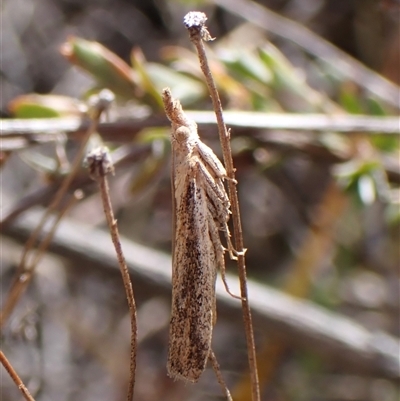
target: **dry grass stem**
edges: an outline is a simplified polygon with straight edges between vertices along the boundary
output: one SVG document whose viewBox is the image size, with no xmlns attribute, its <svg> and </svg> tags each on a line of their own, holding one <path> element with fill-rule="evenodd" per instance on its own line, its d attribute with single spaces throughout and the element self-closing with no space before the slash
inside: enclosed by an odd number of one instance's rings
<svg viewBox="0 0 400 401">
<path fill-rule="evenodd" d="M 2 364 L 6 370 L 9 374 L 11 378 L 15 383 L 16 384 L 23 395 L 24 399 L 28 401 L 35 401 L 31 394 L 22 381 L 10 363 L 2 351 L 0 349 L 0 360 Z"/>
<path fill-rule="evenodd" d="M 61 209 L 52 224 L 36 251 L 32 250 L 32 262 L 25 262 L 23 271 L 19 271 L 15 277 L 0 313 L 0 328 L 2 328 L 14 309 L 20 298 L 29 284 L 33 276 L 36 267 L 44 255 L 55 234 L 56 230 L 62 219 L 69 211 L 76 202 L 81 196 L 80 191 L 75 191 L 74 195 L 69 200 L 65 206 Z"/>
<path fill-rule="evenodd" d="M 209 355 L 209 359 L 215 372 L 217 379 L 223 390 L 228 401 L 233 401 L 229 390 L 227 385 L 224 380 L 221 373 L 220 367 L 218 363 L 217 359 L 213 351 L 211 350 Z"/>
<path fill-rule="evenodd" d="M 290 337 L 296 347 L 307 347 L 325 359 L 332 358 L 342 365 L 350 367 L 360 374 L 373 367 L 378 376 L 385 378 L 400 378 L 399 366 L 398 339 L 387 332 L 375 332 L 366 328 L 344 316 L 312 303 L 294 298 L 268 286 L 249 279 L 247 285 L 252 298 L 252 309 L 256 311 L 254 318 L 258 327 L 268 327 L 268 332 L 278 331 L 281 335 Z M 74 259 L 81 263 L 95 260 L 97 268 L 103 271 L 113 271 L 118 268 L 115 264 L 115 251 L 107 248 L 109 241 L 109 234 L 100 229 L 93 228 L 89 231 L 96 237 L 94 242 L 88 235 L 87 226 L 66 217 L 56 234 L 50 248 L 52 252 Z M 165 296 L 170 295 L 170 275 L 171 258 L 164 253 L 128 240 L 121 239 L 131 273 L 137 277 L 139 286 L 151 280 L 158 294 Z M 20 219 L 4 233 L 18 241 L 27 237 L 40 218 L 38 211 L 28 211 L 25 219 Z M 225 319 L 235 319 L 241 315 L 241 309 L 238 302 L 232 302 L 232 298 L 222 286 L 216 286 L 217 299 L 222 306 L 219 316 Z M 229 282 L 236 280 L 232 275 L 227 274 Z M 336 326 L 339 330 L 331 330 Z"/>
<path fill-rule="evenodd" d="M 10 294 L 2 311 L 0 317 L 0 328 L 2 327 L 29 283 L 35 269 L 37 263 L 46 249 L 62 216 L 64 215 L 69 206 L 63 210 L 65 211 L 57 212 L 61 203 L 77 174 L 80 168 L 81 164 L 87 144 L 91 136 L 97 129 L 102 114 L 109 106 L 113 100 L 113 93 L 107 90 L 104 90 L 97 96 L 92 97 L 92 122 L 82 141 L 69 173 L 64 180 L 49 206 L 35 229 L 31 234 L 25 245 L 12 287 L 11 286 Z M 53 213 L 55 214 L 59 213 L 58 217 L 53 224 L 53 228 L 50 231 L 49 235 L 40 243 L 37 255 L 33 258 L 34 262 L 28 267 L 27 259 L 30 253 L 33 249 L 41 234 L 45 225 Z"/>
<path fill-rule="evenodd" d="M 205 23 L 207 18 L 205 14 L 196 12 L 191 12 L 186 15 L 184 19 L 184 23 L 189 32 L 190 39 L 195 46 L 197 51 L 202 71 L 205 76 L 212 100 L 213 105 L 217 120 L 220 139 L 225 167 L 229 178 L 228 182 L 228 186 L 231 204 L 233 227 L 234 245 L 237 252 L 237 260 L 239 273 L 243 315 L 247 343 L 248 357 L 252 387 L 252 397 L 253 401 L 260 401 L 260 395 L 255 346 L 250 307 L 248 302 L 247 283 L 245 263 L 245 255 L 239 206 L 235 180 L 235 173 L 230 142 L 230 134 L 224 122 L 222 108 L 218 92 L 208 62 L 203 41 L 212 39 L 206 28 Z"/>
<path fill-rule="evenodd" d="M 94 180 L 98 182 L 104 211 L 117 257 L 124 285 L 129 308 L 131 325 L 131 339 L 130 362 L 130 378 L 128 388 L 127 401 L 131 401 L 134 394 L 136 363 L 137 341 L 137 314 L 133 288 L 128 269 L 121 245 L 117 223 L 113 213 L 111 201 L 109 193 L 109 187 L 106 175 L 110 173 L 114 173 L 112 162 L 107 148 L 98 148 L 91 152 L 87 157 L 87 161 L 90 175 Z"/>
</svg>

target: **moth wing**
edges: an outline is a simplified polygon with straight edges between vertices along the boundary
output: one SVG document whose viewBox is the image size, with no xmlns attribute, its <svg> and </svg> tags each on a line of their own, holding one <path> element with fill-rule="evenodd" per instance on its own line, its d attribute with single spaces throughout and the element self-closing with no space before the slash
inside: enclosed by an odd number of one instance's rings
<svg viewBox="0 0 400 401">
<path fill-rule="evenodd" d="M 174 268 L 175 263 L 174 262 L 175 249 L 176 227 L 176 202 L 175 179 L 176 179 L 175 175 L 175 171 L 176 161 L 175 162 L 176 155 L 176 151 L 174 150 L 174 146 L 172 146 L 171 159 L 171 184 L 172 206 L 173 215 L 172 228 L 172 255 L 173 259 L 172 263 Z"/>
<path fill-rule="evenodd" d="M 215 303 L 216 255 L 209 235 L 207 198 L 198 164 L 187 166 L 189 170 L 186 175 L 186 184 L 183 191 L 179 191 L 179 197 L 176 201 L 176 224 L 174 264 L 173 269 L 174 274 L 168 362 L 168 372 L 171 377 L 193 382 L 197 381 L 205 368 L 210 352 L 215 309 Z"/>
</svg>

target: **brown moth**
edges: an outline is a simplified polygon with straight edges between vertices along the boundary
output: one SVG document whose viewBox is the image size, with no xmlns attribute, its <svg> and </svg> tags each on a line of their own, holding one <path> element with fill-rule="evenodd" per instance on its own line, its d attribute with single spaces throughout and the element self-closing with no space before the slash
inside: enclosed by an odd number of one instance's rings
<svg viewBox="0 0 400 401">
<path fill-rule="evenodd" d="M 187 118 L 183 111 L 179 101 L 173 99 L 170 91 L 167 87 L 163 92 L 163 100 L 166 113 L 172 125 L 171 139 L 172 147 L 172 184 L 174 215 L 172 286 L 172 307 L 170 325 L 170 336 L 168 360 L 168 375 L 173 378 L 196 383 L 205 368 L 210 353 L 213 327 L 216 321 L 216 308 L 215 285 L 217 269 L 220 269 L 226 288 L 224 254 L 225 248 L 221 245 L 220 231 L 224 231 L 228 244 L 228 250 L 232 250 L 227 223 L 230 213 L 230 202 L 223 183 L 226 173 L 225 168 L 210 148 L 200 140 L 195 122 Z"/>
</svg>

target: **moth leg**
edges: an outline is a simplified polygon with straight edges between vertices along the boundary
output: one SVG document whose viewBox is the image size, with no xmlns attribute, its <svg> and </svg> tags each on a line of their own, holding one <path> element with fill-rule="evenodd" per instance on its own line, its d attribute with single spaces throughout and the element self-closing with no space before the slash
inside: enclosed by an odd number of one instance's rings
<svg viewBox="0 0 400 401">
<path fill-rule="evenodd" d="M 208 170 L 206 165 L 201 161 L 199 161 L 198 167 L 208 187 L 214 192 L 216 197 L 222 202 L 228 206 L 230 205 L 229 199 L 222 181 L 220 177 L 213 177 L 209 170 Z"/>
<path fill-rule="evenodd" d="M 209 249 L 210 255 L 210 259 L 217 262 L 215 266 L 213 266 L 213 272 L 214 276 L 213 280 L 214 284 L 214 290 L 215 288 L 215 284 L 217 276 L 217 267 L 219 263 L 219 257 L 217 249 L 215 246 L 214 240 L 212 236 L 210 234 L 210 237 L 211 245 Z M 214 292 L 214 295 L 212 303 L 212 326 L 215 326 L 217 319 L 217 302 L 216 297 Z M 209 231 L 211 230 L 210 226 L 208 229 Z M 208 221 L 208 217 L 207 215 L 207 219 Z M 209 222 L 208 225 L 209 226 Z"/>
<path fill-rule="evenodd" d="M 221 179 L 226 179 L 231 181 L 235 184 L 237 184 L 237 180 L 228 176 L 227 177 L 226 169 L 214 153 L 211 148 L 210 148 L 202 142 L 198 142 L 197 146 L 200 156 L 205 163 L 210 167 L 216 176 Z"/>
<path fill-rule="evenodd" d="M 209 212 L 212 216 L 219 224 L 221 228 L 224 228 L 229 218 L 230 212 L 229 207 L 229 203 L 225 203 L 220 199 L 219 194 L 214 191 L 214 186 L 212 186 L 204 175 L 205 174 L 201 174 L 198 178 L 202 180 L 202 184 L 207 194 L 208 201 L 207 203 Z"/>
<path fill-rule="evenodd" d="M 197 148 L 200 156 L 204 163 L 210 167 L 214 173 L 218 178 L 225 178 L 226 176 L 226 170 L 221 162 L 215 154 L 212 149 L 202 142 L 200 140 L 197 144 Z"/>
<path fill-rule="evenodd" d="M 224 232 L 224 235 L 226 239 L 228 248 L 227 249 L 229 256 L 231 260 L 237 260 L 237 255 L 239 254 L 235 249 L 231 241 L 231 237 L 228 225 L 225 222 L 224 227 L 220 228 L 222 229 L 220 230 Z"/>
<path fill-rule="evenodd" d="M 237 260 L 236 254 L 237 255 L 240 253 L 235 250 L 231 241 L 231 237 L 228 225 L 227 226 L 227 221 L 229 217 L 229 210 L 223 209 L 221 208 L 219 203 L 217 203 L 219 211 L 217 209 L 215 204 L 209 200 L 208 205 L 208 209 L 214 221 L 214 225 L 216 220 L 219 224 L 218 230 L 223 231 L 226 239 L 227 244 L 227 248 L 222 248 L 226 251 L 228 251 L 231 260 Z"/>
<path fill-rule="evenodd" d="M 235 178 L 228 177 L 230 176 L 226 176 L 222 178 L 225 179 L 229 181 L 232 181 L 235 185 L 239 183 L 238 182 Z"/>
<path fill-rule="evenodd" d="M 226 277 L 226 273 L 225 264 L 224 254 L 225 248 L 222 246 L 219 233 L 219 228 L 212 215 L 209 212 L 208 216 L 208 220 L 209 232 L 211 239 L 212 243 L 214 246 L 214 251 L 219 269 L 220 269 L 222 279 L 226 290 L 228 294 L 237 299 L 242 299 L 241 297 L 231 292 L 228 285 Z"/>
<path fill-rule="evenodd" d="M 199 171 L 198 178 L 201 180 L 209 199 L 208 208 L 214 220 L 218 221 L 220 226 L 218 230 L 224 231 L 225 237 L 226 238 L 229 255 L 232 260 L 237 260 L 236 255 L 240 254 L 234 249 L 231 241 L 229 229 L 227 223 L 230 213 L 230 203 L 224 187 L 223 183 L 220 179 L 212 177 L 206 166 L 201 161 L 198 163 Z"/>
<path fill-rule="evenodd" d="M 237 251 L 234 247 L 231 241 L 231 237 L 230 233 L 229 228 L 226 223 L 225 223 L 224 227 L 220 228 L 221 231 L 223 231 L 227 242 L 228 248 L 226 249 L 228 252 L 231 260 L 238 260 L 237 256 L 244 256 L 247 249 L 243 249 L 242 251 Z"/>
<path fill-rule="evenodd" d="M 208 197 L 208 201 L 207 204 L 209 213 L 211 214 L 214 219 L 215 220 L 219 222 L 221 231 L 228 220 L 229 218 L 229 214 L 230 214 L 229 210 L 225 207 L 219 202 L 214 202 L 213 198 Z"/>
</svg>

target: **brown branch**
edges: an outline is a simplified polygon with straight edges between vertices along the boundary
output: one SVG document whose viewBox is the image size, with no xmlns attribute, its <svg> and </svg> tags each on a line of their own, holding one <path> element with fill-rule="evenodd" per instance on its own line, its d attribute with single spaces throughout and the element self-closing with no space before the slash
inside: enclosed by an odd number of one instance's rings
<svg viewBox="0 0 400 401">
<path fill-rule="evenodd" d="M 225 122 L 232 127 L 236 127 L 233 133 L 236 136 L 244 135 L 254 137 L 261 142 L 271 146 L 281 147 L 306 153 L 312 158 L 315 152 L 318 159 L 325 158 L 332 162 L 341 162 L 349 160 L 352 154 L 352 148 L 337 150 L 328 148 L 320 143 L 311 132 L 302 132 L 302 137 L 307 139 L 309 146 L 298 145 L 299 133 L 284 132 L 280 130 L 310 131 L 334 131 L 349 135 L 361 132 L 372 135 L 391 135 L 400 133 L 400 121 L 398 117 L 380 117 L 361 115 L 285 114 L 275 114 L 252 112 L 232 112 L 226 111 L 224 115 Z M 64 131 L 69 137 L 81 137 L 89 125 L 80 119 L 51 119 L 29 120 L 1 120 L 2 128 L 0 132 L 0 149 L 16 150 L 25 148 L 33 145 L 57 140 L 60 131 Z M 99 124 L 98 129 L 104 140 L 123 143 L 131 142 L 133 138 L 141 129 L 152 126 L 167 126 L 167 118 L 152 117 L 144 120 L 127 120 Z M 216 125 L 215 114 L 211 112 L 195 111 L 190 111 L 185 114 L 197 123 L 205 136 L 211 136 L 212 129 L 207 129 Z M 386 155 L 381 160 L 390 181 L 400 184 L 400 173 L 397 158 Z M 265 130 L 279 129 L 279 133 Z M 45 134 L 39 134 L 40 130 Z"/>
<path fill-rule="evenodd" d="M 374 374 L 384 378 L 400 379 L 399 339 L 383 332 L 377 333 L 369 330 L 349 318 L 316 305 L 309 301 L 300 300 L 268 286 L 248 280 L 248 289 L 252 296 L 252 304 L 254 324 L 259 332 L 277 333 L 289 343 L 309 350 L 334 363 L 342 365 L 345 370 L 353 369 L 361 373 Z M 108 233 L 68 218 L 63 219 L 49 247 L 51 251 L 76 261 L 83 266 L 95 263 L 96 268 L 115 272 L 115 250 L 109 240 Z M 121 237 L 121 245 L 125 251 L 128 268 L 138 288 L 145 287 L 150 291 L 169 296 L 171 291 L 171 257 L 166 254 L 133 242 Z M 2 233 L 24 243 L 31 232 L 36 227 L 41 213 L 30 211 L 11 226 L 4 229 Z M 218 280 L 216 290 L 219 303 L 219 319 L 240 320 L 241 316 L 240 304 L 227 293 L 222 282 Z M 237 278 L 227 274 L 229 286 L 234 290 L 237 286 Z"/>
<path fill-rule="evenodd" d="M 31 394 L 18 375 L 2 351 L 0 349 L 0 360 L 2 364 L 9 374 L 11 378 L 17 386 L 27 401 L 35 401 Z"/>
<path fill-rule="evenodd" d="M 22 213 L 34 206 L 39 205 L 47 205 L 57 191 L 61 183 L 57 181 L 42 187 L 18 200 L 15 204 L 13 204 L 11 209 L 3 212 L 0 222 L 0 230 L 9 224 Z M 115 168 L 122 168 L 127 166 L 131 167 L 133 163 L 147 156 L 151 151 L 151 144 L 125 145 L 118 148 L 112 153 Z M 92 193 L 93 181 L 86 175 L 78 175 L 73 181 L 70 186 L 69 191 L 79 188 L 84 189 L 87 197 Z"/>
<path fill-rule="evenodd" d="M 400 133 L 399 116 L 380 116 L 335 114 L 329 115 L 323 114 L 270 113 L 247 111 L 224 111 L 224 119 L 230 126 L 243 128 L 268 129 L 332 131 L 345 133 L 360 132 L 387 134 L 396 134 Z M 58 140 L 62 132 L 69 136 L 81 136 L 89 129 L 90 121 L 86 119 L 76 118 L 53 118 L 51 119 L 6 119 L 0 120 L 1 129 L 0 134 L 2 141 L 0 149 L 7 150 L 11 145 L 7 145 L 8 141 L 12 144 L 15 140 L 15 150 L 21 146 L 26 147 L 33 144 L 45 143 Z M 108 140 L 126 142 L 142 129 L 150 127 L 167 126 L 168 122 L 164 116 L 152 116 L 144 119 L 127 119 L 100 123 L 98 129 L 99 133 Z M 216 125 L 215 113 L 207 111 L 190 110 L 185 112 L 189 118 L 194 120 L 199 125 Z"/>
<path fill-rule="evenodd" d="M 24 246 L 20 262 L 16 272 L 14 281 L 11 288 L 9 296 L 6 299 L 6 303 L 0 314 L 0 329 L 4 326 L 6 320 L 10 315 L 20 297 L 28 285 L 36 267 L 36 264 L 40 259 L 50 241 L 53 234 L 64 212 L 68 207 L 64 211 L 58 212 L 58 208 L 78 173 L 87 144 L 92 134 L 96 131 L 101 115 L 111 103 L 114 95 L 108 90 L 102 90 L 98 96 L 92 96 L 93 107 L 92 111 L 93 117 L 92 123 L 84 136 L 74 160 L 69 173 L 62 182 L 36 228 L 33 231 Z M 40 237 L 46 222 L 48 222 L 52 214 L 58 215 L 52 227 L 53 232 L 48 236 L 44 238 L 38 246 L 38 250 L 34 258 L 34 262 L 28 265 L 28 258 L 31 253 L 34 253 L 34 248 Z"/>
<path fill-rule="evenodd" d="M 0 312 L 0 329 L 2 329 L 5 323 L 10 316 L 22 295 L 25 291 L 33 277 L 34 272 L 36 267 L 42 258 L 53 238 L 56 230 L 62 219 L 74 205 L 76 200 L 80 198 L 81 194 L 77 192 L 70 198 L 65 206 L 59 211 L 48 232 L 45 234 L 36 251 L 32 256 L 33 262 L 24 264 L 23 268 L 18 270 L 12 283 L 9 291 L 4 302 L 3 307 Z"/>
<path fill-rule="evenodd" d="M 99 185 L 103 208 L 117 257 L 122 277 L 128 303 L 130 315 L 131 329 L 130 371 L 130 378 L 128 388 L 127 401 L 131 401 L 133 397 L 134 393 L 136 366 L 137 340 L 137 313 L 136 306 L 132 284 L 130 278 L 128 269 L 121 245 L 117 223 L 114 217 L 107 178 L 107 174 L 114 173 L 114 168 L 107 148 L 100 148 L 92 151 L 87 157 L 87 161 L 90 175 Z"/>
<path fill-rule="evenodd" d="M 274 113 L 238 111 L 224 111 L 224 119 L 226 123 L 233 127 L 262 129 L 278 129 L 302 131 L 310 131 L 310 130 L 322 132 L 327 131 L 332 131 L 349 134 L 360 132 L 374 134 L 400 134 L 400 118 L 397 116 L 380 116 L 336 114 L 306 114 L 284 113 Z M 215 124 L 215 117 L 212 112 L 204 111 L 186 111 L 187 116 L 195 121 L 198 125 L 207 124 Z"/>
<path fill-rule="evenodd" d="M 255 137 L 260 141 L 269 145 L 289 148 L 295 151 L 299 150 L 308 154 L 312 157 L 314 150 L 319 149 L 318 154 L 319 159 L 326 156 L 331 162 L 340 162 L 350 160 L 352 148 L 341 149 L 339 154 L 334 149 L 330 149 L 315 140 L 315 136 L 308 132 L 303 132 L 311 146 L 305 147 L 297 146 L 298 133 L 294 136 L 290 132 L 283 135 L 281 130 L 278 136 L 272 131 L 265 131 L 277 129 L 282 130 L 309 131 L 334 131 L 349 135 L 361 132 L 371 135 L 391 135 L 400 133 L 400 121 L 398 117 L 380 117 L 360 115 L 286 114 L 275 114 L 252 112 L 233 112 L 225 111 L 224 116 L 225 122 L 232 127 L 236 127 L 233 133 L 236 136 L 245 135 Z M 37 144 L 58 140 L 60 131 L 71 137 L 81 137 L 87 131 L 88 125 L 86 121 L 77 118 L 73 119 L 0 120 L 1 127 L 0 136 L 0 150 L 19 150 Z M 167 119 L 163 117 L 152 117 L 142 120 L 127 120 L 99 124 L 98 129 L 104 140 L 123 143 L 131 142 L 133 137 L 143 128 L 168 125 Z M 207 135 L 212 130 L 205 130 L 210 126 L 216 126 L 215 113 L 199 111 L 189 111 L 185 114 L 201 127 L 203 133 Z M 390 181 L 400 184 L 400 172 L 396 159 L 386 155 L 382 158 L 382 162 Z"/>
<path fill-rule="evenodd" d="M 228 186 L 231 204 L 233 227 L 234 246 L 237 251 L 237 260 L 240 283 L 240 290 L 243 315 L 247 345 L 247 350 L 250 374 L 252 386 L 252 401 L 260 401 L 260 394 L 255 345 L 251 313 L 248 297 L 247 284 L 247 277 L 245 263 L 245 255 L 239 205 L 236 184 L 232 153 L 230 142 L 230 135 L 224 122 L 222 107 L 216 85 L 209 67 L 204 45 L 202 40 L 212 40 L 205 26 L 205 22 L 207 18 L 205 14 L 198 12 L 192 12 L 185 15 L 184 22 L 189 32 L 190 39 L 196 48 L 198 55 L 201 69 L 205 77 L 212 101 L 217 120 L 218 128 L 225 167 L 229 178 L 228 182 Z"/>
<path fill-rule="evenodd" d="M 232 397 L 227 385 L 224 380 L 221 373 L 221 370 L 216 357 L 213 351 L 214 350 L 210 350 L 209 360 L 213 368 L 216 375 L 217 379 L 223 390 L 228 401 L 233 401 Z"/>
</svg>

